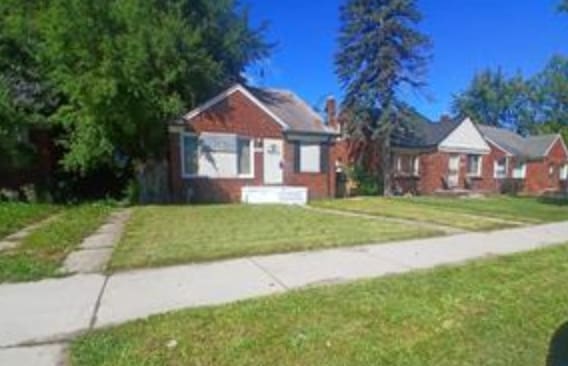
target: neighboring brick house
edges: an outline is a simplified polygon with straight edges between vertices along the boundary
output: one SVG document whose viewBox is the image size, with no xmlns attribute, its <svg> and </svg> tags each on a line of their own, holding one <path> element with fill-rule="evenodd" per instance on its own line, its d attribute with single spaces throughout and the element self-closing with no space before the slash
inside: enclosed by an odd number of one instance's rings
<svg viewBox="0 0 568 366">
<path fill-rule="evenodd" d="M 566 191 L 568 172 L 568 156 L 564 142 L 559 135 L 536 136 L 525 138 L 506 130 L 479 126 L 469 119 L 457 120 L 445 118 L 435 124 L 420 116 L 405 134 L 392 135 L 393 153 L 393 190 L 399 194 L 426 194 L 443 193 L 454 194 L 475 192 L 486 193 L 500 193 L 505 187 L 505 182 L 514 181 L 526 194 L 541 194 L 551 191 Z M 353 162 L 352 151 L 344 148 L 343 159 Z M 343 147 L 351 145 L 345 139 L 340 143 Z"/>
<path fill-rule="evenodd" d="M 550 192 L 566 192 L 568 179 L 568 150 L 561 135 L 544 135 L 523 137 L 515 133 L 505 129 L 486 126 L 480 126 L 480 130 L 498 156 L 498 160 L 494 162 L 495 175 L 500 182 L 511 179 L 518 182 L 522 191 L 529 194 L 544 194 Z"/>
<path fill-rule="evenodd" d="M 297 189 L 304 189 L 311 200 L 335 196 L 335 158 L 331 156 L 336 134 L 324 122 L 321 116 L 293 93 L 280 90 L 252 88 L 237 84 L 203 104 L 169 126 L 170 167 L 171 188 L 175 201 L 210 202 L 237 202 L 242 200 L 244 192 L 262 192 L 267 197 L 286 199 L 297 193 Z"/>
</svg>

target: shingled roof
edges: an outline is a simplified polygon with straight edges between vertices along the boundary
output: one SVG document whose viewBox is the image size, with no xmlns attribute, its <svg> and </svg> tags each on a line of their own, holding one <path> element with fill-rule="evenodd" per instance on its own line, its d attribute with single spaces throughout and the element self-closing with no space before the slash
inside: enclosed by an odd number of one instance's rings
<svg viewBox="0 0 568 366">
<path fill-rule="evenodd" d="M 303 100 L 291 91 L 285 90 L 262 88 L 256 88 L 248 87 L 247 89 L 261 102 L 276 115 L 289 126 L 289 132 L 326 133 L 333 133 L 334 131 L 328 128 L 323 121 L 323 118 L 317 113 Z"/>
<path fill-rule="evenodd" d="M 265 88 L 246 87 L 236 83 L 235 85 L 216 96 L 210 99 L 206 102 L 188 113 L 180 120 L 175 121 L 174 123 L 181 123 L 185 120 L 190 120 L 201 113 L 215 105 L 235 92 L 239 91 L 273 118 L 282 127 L 285 132 L 320 134 L 334 134 L 337 132 L 326 125 L 322 117 L 317 113 L 303 100 L 291 91 Z"/>
<path fill-rule="evenodd" d="M 559 135 L 544 135 L 524 137 L 507 129 L 481 125 L 479 128 L 485 138 L 512 155 L 530 159 L 536 159 L 545 157 L 550 147 L 559 137 Z"/>
<path fill-rule="evenodd" d="M 461 122 L 455 119 L 443 118 L 438 122 L 433 122 L 421 114 L 414 112 L 414 116 L 408 119 L 401 129 L 393 134 L 392 140 L 394 146 L 402 148 L 431 148 L 435 147 L 443 141 Z"/>
</svg>

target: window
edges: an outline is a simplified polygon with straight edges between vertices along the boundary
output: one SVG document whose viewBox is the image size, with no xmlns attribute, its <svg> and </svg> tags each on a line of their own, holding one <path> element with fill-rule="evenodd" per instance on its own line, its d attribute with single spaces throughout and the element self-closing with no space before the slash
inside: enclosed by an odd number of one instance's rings
<svg viewBox="0 0 568 366">
<path fill-rule="evenodd" d="M 419 157 L 415 155 L 399 155 L 396 159 L 396 174 L 411 176 L 409 175 L 417 176 L 419 173 Z"/>
<path fill-rule="evenodd" d="M 494 177 L 497 179 L 502 179 L 507 177 L 507 160 L 506 158 L 502 158 L 494 161 Z"/>
<path fill-rule="evenodd" d="M 555 172 L 555 168 L 554 164 L 549 164 L 549 177 L 552 178 L 554 177 Z"/>
<path fill-rule="evenodd" d="M 199 136 L 191 133 L 182 133 L 180 143 L 182 176 L 188 178 L 199 176 L 213 178 L 250 178 L 254 176 L 254 158 L 253 139 L 232 134 L 216 133 L 201 133 Z"/>
<path fill-rule="evenodd" d="M 252 168 L 254 156 L 253 157 L 252 139 L 243 137 L 238 137 L 237 142 L 237 172 L 239 176 L 252 176 Z"/>
<path fill-rule="evenodd" d="M 522 162 L 516 162 L 513 171 L 513 178 L 516 179 L 524 179 L 526 176 L 526 163 Z"/>
<path fill-rule="evenodd" d="M 568 163 L 562 166 L 560 172 L 560 179 L 563 180 L 568 180 Z"/>
<path fill-rule="evenodd" d="M 467 158 L 467 175 L 469 176 L 473 176 L 477 177 L 481 176 L 482 162 L 482 157 L 479 155 L 468 155 Z"/>
<path fill-rule="evenodd" d="M 307 143 L 301 142 L 299 145 L 299 150 L 300 154 L 299 161 L 299 172 L 315 173 L 319 173 L 321 170 L 321 149 L 320 144 L 316 143 Z"/>
<path fill-rule="evenodd" d="M 188 134 L 181 134 L 182 146 L 182 176 L 192 176 L 198 174 L 198 138 L 196 135 Z"/>
</svg>

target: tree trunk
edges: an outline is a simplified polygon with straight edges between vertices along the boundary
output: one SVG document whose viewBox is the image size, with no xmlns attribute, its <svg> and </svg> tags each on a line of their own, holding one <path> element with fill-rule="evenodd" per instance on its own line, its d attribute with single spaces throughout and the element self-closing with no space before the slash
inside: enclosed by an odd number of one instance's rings
<svg viewBox="0 0 568 366">
<path fill-rule="evenodd" d="M 383 192 L 384 196 L 389 197 L 393 195 L 392 188 L 392 156 L 391 145 L 390 132 L 387 132 L 383 140 L 381 152 L 381 167 L 383 183 Z"/>
</svg>

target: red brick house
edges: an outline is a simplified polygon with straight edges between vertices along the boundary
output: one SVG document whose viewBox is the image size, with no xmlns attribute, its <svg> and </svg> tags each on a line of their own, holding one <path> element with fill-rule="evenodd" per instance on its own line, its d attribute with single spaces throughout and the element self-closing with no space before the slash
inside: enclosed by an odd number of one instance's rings
<svg viewBox="0 0 568 366">
<path fill-rule="evenodd" d="M 486 126 L 480 126 L 480 130 L 494 151 L 494 168 L 496 180 L 500 183 L 507 179 L 512 179 L 518 181 L 523 192 L 530 194 L 544 194 L 550 192 L 567 192 L 568 174 L 568 150 L 561 135 L 544 135 L 523 137 L 509 130 Z"/>
<path fill-rule="evenodd" d="M 331 155 L 336 136 L 334 130 L 325 124 L 322 117 L 297 96 L 288 91 L 245 87 L 237 84 L 223 92 L 169 125 L 170 176 L 171 188 L 175 202 L 210 202 L 301 202 L 306 198 L 315 199 L 335 196 L 335 178 L 334 159 Z"/>
<path fill-rule="evenodd" d="M 444 119 L 434 124 L 421 116 L 406 133 L 393 136 L 393 190 L 400 194 L 455 194 L 475 192 L 486 193 L 501 193 L 507 184 L 514 184 L 523 192 L 529 194 L 541 194 L 549 192 L 566 191 L 568 174 L 568 151 L 560 135 L 533 136 L 525 138 L 507 130 L 477 125 L 468 118 L 461 120 Z M 347 161 L 352 161 L 349 150 L 344 149 L 343 158 Z M 344 147 L 350 144 L 344 140 L 340 143 Z"/>
</svg>

